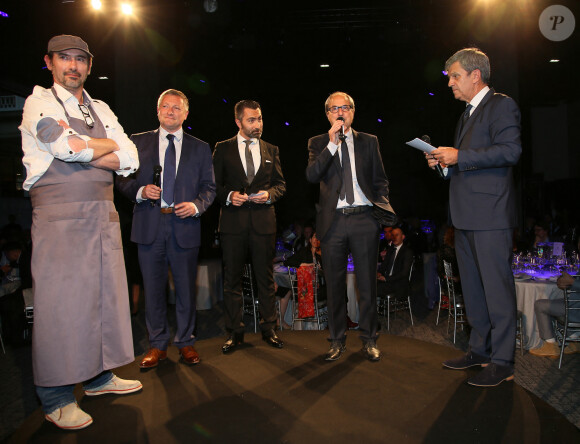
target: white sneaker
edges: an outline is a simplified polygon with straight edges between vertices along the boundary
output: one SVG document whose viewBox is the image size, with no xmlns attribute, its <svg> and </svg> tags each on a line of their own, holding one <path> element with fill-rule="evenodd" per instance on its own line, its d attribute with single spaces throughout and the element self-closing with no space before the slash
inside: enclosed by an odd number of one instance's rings
<svg viewBox="0 0 580 444">
<path fill-rule="evenodd" d="M 67 430 L 78 430 L 89 426 L 93 421 L 92 417 L 81 409 L 76 402 L 73 402 L 55 410 L 49 414 L 45 415 L 45 418 L 49 421 L 55 424 L 59 428 Z"/>
<path fill-rule="evenodd" d="M 120 395 L 132 393 L 138 391 L 142 389 L 142 385 L 140 381 L 136 380 L 125 380 L 113 375 L 112 379 L 105 384 L 99 387 L 85 391 L 86 396 L 96 396 L 106 394 L 118 394 Z"/>
</svg>

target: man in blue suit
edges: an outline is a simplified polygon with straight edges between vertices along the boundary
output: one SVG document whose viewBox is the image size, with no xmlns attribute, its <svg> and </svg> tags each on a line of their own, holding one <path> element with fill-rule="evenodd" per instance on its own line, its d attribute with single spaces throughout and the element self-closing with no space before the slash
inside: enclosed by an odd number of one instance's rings
<svg viewBox="0 0 580 444">
<path fill-rule="evenodd" d="M 214 200 L 216 191 L 211 152 L 208 144 L 185 133 L 181 126 L 187 117 L 189 105 L 187 97 L 180 91 L 171 89 L 162 93 L 158 101 L 157 112 L 160 123 L 160 129 L 130 136 L 137 147 L 141 166 L 135 176 L 117 182 L 117 186 L 125 196 L 136 202 L 134 210 L 131 240 L 138 244 L 138 255 L 144 283 L 147 328 L 149 333 L 150 349 L 140 363 L 140 368 L 152 368 L 165 359 L 170 336 L 167 320 L 166 286 L 168 279 L 168 267 L 171 267 L 176 291 L 176 312 L 177 327 L 173 342 L 179 349 L 182 360 L 188 364 L 197 364 L 200 359 L 194 347 L 196 310 L 195 291 L 198 253 L 201 242 L 199 216 L 205 212 Z M 155 170 L 162 172 L 155 177 Z"/>
<path fill-rule="evenodd" d="M 513 99 L 498 93 L 488 86 L 490 78 L 489 58 L 477 48 L 467 48 L 456 52 L 445 64 L 449 79 L 448 85 L 452 90 L 455 98 L 466 102 L 467 106 L 457 126 L 454 147 L 440 147 L 427 156 L 429 165 L 432 169 L 439 163 L 450 182 L 449 206 L 451 222 L 455 228 L 455 244 L 468 321 L 472 327 L 468 353 L 461 358 L 444 361 L 443 366 L 453 369 L 463 369 L 474 366 L 484 367 L 483 371 L 468 380 L 471 385 L 486 387 L 497 385 L 506 380 L 513 380 L 513 370 L 515 346 L 516 314 L 515 288 L 510 266 L 513 229 L 516 225 L 516 197 L 512 171 L 521 156 L 520 125 L 520 111 Z"/>
</svg>

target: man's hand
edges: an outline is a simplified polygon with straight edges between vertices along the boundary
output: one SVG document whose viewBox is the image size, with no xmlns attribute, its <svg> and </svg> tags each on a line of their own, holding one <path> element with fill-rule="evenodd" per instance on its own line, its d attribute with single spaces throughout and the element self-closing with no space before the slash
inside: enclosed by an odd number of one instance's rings
<svg viewBox="0 0 580 444">
<path fill-rule="evenodd" d="M 386 280 L 385 275 L 384 277 L 381 273 L 377 273 L 377 280 L 385 282 Z"/>
<path fill-rule="evenodd" d="M 251 202 L 261 204 L 267 202 L 269 198 L 269 194 L 267 191 L 261 190 L 257 193 L 257 195 L 252 197 L 248 197 Z"/>
<path fill-rule="evenodd" d="M 557 280 L 557 287 L 563 290 L 571 287 L 574 282 L 574 278 L 566 272 L 562 272 L 562 274 Z"/>
<path fill-rule="evenodd" d="M 442 168 L 443 167 L 449 166 L 457 164 L 458 158 L 458 150 L 452 147 L 439 147 L 432 151 L 430 155 L 441 164 Z"/>
<path fill-rule="evenodd" d="M 249 200 L 249 199 L 248 195 L 244 193 L 242 194 L 236 191 L 231 193 L 231 201 L 234 206 L 240 206 L 242 205 Z"/>
<path fill-rule="evenodd" d="M 149 184 L 144 187 L 144 188 L 142 192 L 142 197 L 146 199 L 153 200 L 158 200 L 161 196 L 161 188 L 153 184 Z"/>
<path fill-rule="evenodd" d="M 194 216 L 197 212 L 195 208 L 195 205 L 191 202 L 183 202 L 178 204 L 174 206 L 175 211 L 175 215 L 183 219 L 183 218 L 190 217 Z"/>
<path fill-rule="evenodd" d="M 339 136 L 340 128 L 344 125 L 344 121 L 338 120 L 336 120 L 330 129 L 328 133 L 329 135 L 329 140 L 335 144 L 336 145 L 340 145 L 341 143 L 339 139 Z"/>
<path fill-rule="evenodd" d="M 440 164 L 439 163 L 432 155 L 428 153 L 424 153 L 426 159 L 428 163 L 428 165 L 431 169 L 435 170 L 436 165 Z"/>
</svg>

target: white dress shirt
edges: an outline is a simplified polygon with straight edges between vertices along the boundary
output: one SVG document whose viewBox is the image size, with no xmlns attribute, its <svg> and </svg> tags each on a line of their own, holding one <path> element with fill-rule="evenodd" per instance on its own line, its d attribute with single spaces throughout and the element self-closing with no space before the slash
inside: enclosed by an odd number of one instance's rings
<svg viewBox="0 0 580 444">
<path fill-rule="evenodd" d="M 346 201 L 346 195 L 344 200 L 339 198 L 337 205 L 337 208 L 343 208 L 353 206 L 361 206 L 365 205 L 372 206 L 372 204 L 363 192 L 358 183 L 356 172 L 355 153 L 353 135 L 352 131 L 349 128 L 349 131 L 345 133 L 348 150 L 350 159 L 350 163 L 353 181 L 354 203 L 350 206 Z M 339 158 L 342 165 L 342 155 L 340 147 L 342 145 L 337 145 L 330 141 L 327 147 L 333 156 L 338 150 Z"/>
<path fill-rule="evenodd" d="M 48 169 L 54 158 L 67 162 L 78 162 L 87 163 L 93 159 L 94 149 L 86 148 L 76 153 L 72 150 L 68 143 L 68 138 L 73 135 L 86 141 L 90 140 L 90 136 L 80 135 L 72 128 L 66 129 L 58 124 L 59 120 L 68 123 L 63 108 L 54 96 L 50 88 L 46 89 L 36 85 L 32 95 L 27 98 L 24 108 L 22 123 L 19 128 L 22 135 L 23 162 L 27 171 L 27 177 L 23 185 L 24 190 L 29 190 L 33 185 Z M 107 133 L 106 137 L 115 141 L 119 147 L 119 151 L 112 152 L 119 158 L 120 166 L 116 173 L 123 176 L 127 176 L 137 170 L 139 163 L 137 150 L 135 146 L 125 133 L 116 116 L 104 102 L 92 99 L 87 92 L 83 89 L 84 105 L 90 105 L 103 124 Z M 70 117 L 85 120 L 79 108 L 79 102 L 77 98 L 58 84 L 53 85 L 59 98 L 63 103 Z"/>
</svg>

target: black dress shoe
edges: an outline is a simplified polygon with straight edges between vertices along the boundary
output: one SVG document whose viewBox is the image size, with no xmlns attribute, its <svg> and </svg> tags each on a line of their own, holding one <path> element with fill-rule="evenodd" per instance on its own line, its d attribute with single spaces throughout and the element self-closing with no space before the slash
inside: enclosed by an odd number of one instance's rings
<svg viewBox="0 0 580 444">
<path fill-rule="evenodd" d="M 244 341 L 244 334 L 243 332 L 241 333 L 232 333 L 230 334 L 222 347 L 222 351 L 223 353 L 227 353 L 231 351 L 238 345 L 243 343 Z"/>
<path fill-rule="evenodd" d="M 332 341 L 331 344 L 329 351 L 326 353 L 324 359 L 327 361 L 335 361 L 339 359 L 346 350 L 346 346 L 340 341 Z"/>
<path fill-rule="evenodd" d="M 513 366 L 508 365 L 506 366 L 501 365 L 491 362 L 481 372 L 467 381 L 471 385 L 481 387 L 491 387 L 499 385 L 502 381 L 510 381 L 514 379 L 514 371 Z"/>
<path fill-rule="evenodd" d="M 456 370 L 465 369 L 470 367 L 477 366 L 486 367 L 490 362 L 490 358 L 479 355 L 472 352 L 468 351 L 466 355 L 462 356 L 462 357 L 449 360 L 443 362 L 443 366 L 452 369 Z"/>
<path fill-rule="evenodd" d="M 276 348 L 283 348 L 284 343 L 283 342 L 276 334 L 274 330 L 271 330 L 266 332 L 262 332 L 262 339 L 269 345 Z"/>
<path fill-rule="evenodd" d="M 381 354 L 379 350 L 376 345 L 376 342 L 373 340 L 369 340 L 371 341 L 368 341 L 363 345 L 362 352 L 365 358 L 366 358 L 370 361 L 375 362 L 380 360 L 381 358 Z"/>
</svg>

